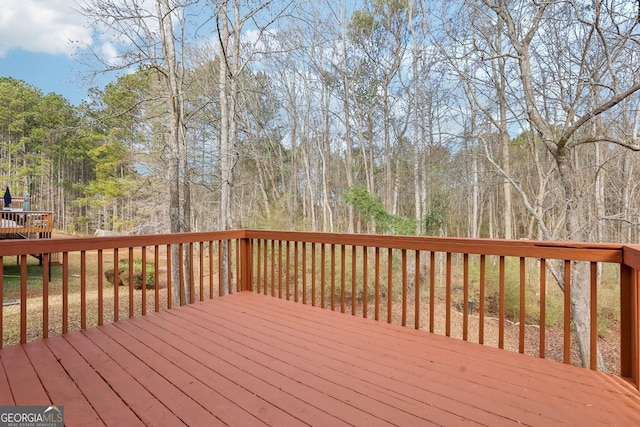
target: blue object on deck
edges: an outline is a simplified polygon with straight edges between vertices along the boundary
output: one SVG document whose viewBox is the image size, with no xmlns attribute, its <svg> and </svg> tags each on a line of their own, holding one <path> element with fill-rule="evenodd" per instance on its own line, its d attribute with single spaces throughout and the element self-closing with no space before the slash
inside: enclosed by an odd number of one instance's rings
<svg viewBox="0 0 640 427">
<path fill-rule="evenodd" d="M 9 188 L 7 185 L 4 195 L 4 207 L 7 208 L 10 206 L 12 200 Z"/>
</svg>

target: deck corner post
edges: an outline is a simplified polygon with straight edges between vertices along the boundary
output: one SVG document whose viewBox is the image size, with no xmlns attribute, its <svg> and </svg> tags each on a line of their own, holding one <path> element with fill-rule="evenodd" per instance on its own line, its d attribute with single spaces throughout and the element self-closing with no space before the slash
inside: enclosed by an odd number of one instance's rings
<svg viewBox="0 0 640 427">
<path fill-rule="evenodd" d="M 640 389 L 640 293 L 638 288 L 640 285 L 640 272 L 623 263 L 620 268 L 620 302 L 621 330 L 620 337 L 621 341 L 620 360 L 621 376 L 631 379 L 636 388 Z"/>
</svg>

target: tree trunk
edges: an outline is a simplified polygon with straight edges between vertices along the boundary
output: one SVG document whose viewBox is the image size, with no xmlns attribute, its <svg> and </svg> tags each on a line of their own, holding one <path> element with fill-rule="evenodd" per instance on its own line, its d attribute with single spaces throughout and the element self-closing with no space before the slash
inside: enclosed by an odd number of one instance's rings
<svg viewBox="0 0 640 427">
<path fill-rule="evenodd" d="M 343 108 L 345 132 L 345 167 L 347 186 L 349 188 L 354 185 L 353 171 L 352 134 L 350 114 L 350 102 L 351 86 L 348 75 L 347 37 L 347 26 L 343 24 L 341 37 L 342 45 L 342 65 L 343 71 L 342 76 L 343 92 L 344 90 Z M 348 207 L 348 217 L 347 232 L 354 233 L 354 206 L 350 204 Z M 341 10 L 343 16 L 342 23 L 346 22 L 346 14 L 345 5 L 343 2 Z"/>
<path fill-rule="evenodd" d="M 590 361 L 590 284 L 588 264 L 572 262 L 572 276 L 570 293 L 571 315 L 580 351 L 581 362 L 583 367 L 590 367 Z M 565 221 L 568 240 L 580 241 L 584 240 L 580 231 L 579 196 L 575 187 L 574 171 L 570 163 L 571 153 L 561 146 L 556 153 L 555 157 L 564 192 L 565 208 Z M 599 370 L 606 371 L 606 367 L 599 349 L 596 356 Z"/>
<path fill-rule="evenodd" d="M 220 123 L 220 148 L 219 152 L 220 174 L 220 196 L 219 229 L 226 230 L 231 228 L 230 213 L 231 184 L 230 180 L 230 160 L 231 150 L 229 137 L 230 133 L 229 128 L 229 106 L 227 88 L 228 90 L 228 76 L 229 72 L 226 54 L 229 47 L 229 36 L 228 15 L 227 10 L 228 4 L 228 0 L 222 0 L 219 6 L 218 25 L 222 27 L 218 29 L 221 33 L 220 36 L 223 54 L 220 63 L 218 86 L 221 125 Z M 220 291 L 221 295 L 225 295 L 229 293 L 228 282 L 228 246 L 226 242 L 223 242 L 222 249 L 222 264 L 223 268 L 220 274 Z"/>
<path fill-rule="evenodd" d="M 188 223 L 190 218 L 181 216 L 181 192 L 181 188 L 186 192 L 183 197 L 189 193 L 188 187 L 189 185 L 186 171 L 187 159 L 187 152 L 184 131 L 183 106 L 180 77 L 176 57 L 171 9 L 168 0 L 158 0 L 156 4 L 164 62 L 164 76 L 168 94 L 169 116 L 169 160 L 170 200 L 169 207 L 171 232 L 176 233 L 185 231 L 184 223 Z M 180 294 L 180 264 L 184 261 L 178 255 L 177 248 L 173 247 L 172 268 L 175 300 L 179 302 Z M 189 302 L 188 286 L 184 286 L 186 294 L 182 296 L 185 302 Z M 190 214 L 190 208 L 186 207 L 186 213 Z M 187 267 L 184 271 L 190 271 Z"/>
</svg>

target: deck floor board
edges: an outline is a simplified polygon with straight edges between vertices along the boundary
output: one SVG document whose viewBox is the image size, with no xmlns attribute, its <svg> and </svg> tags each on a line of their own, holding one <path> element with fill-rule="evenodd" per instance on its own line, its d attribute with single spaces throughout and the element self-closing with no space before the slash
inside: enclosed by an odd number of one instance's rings
<svg viewBox="0 0 640 427">
<path fill-rule="evenodd" d="M 178 342 L 167 336 L 167 330 L 158 329 L 154 330 L 153 326 L 141 327 L 145 320 L 138 319 L 134 322 L 123 322 L 116 325 L 119 330 L 130 335 L 130 339 L 121 339 L 120 342 L 130 341 L 132 347 L 143 344 L 151 348 L 165 359 L 162 365 L 154 363 L 154 370 L 165 372 L 165 364 L 170 371 L 170 363 L 181 369 L 174 374 L 178 376 L 176 384 L 184 381 L 183 377 L 187 378 L 188 384 L 185 388 L 186 393 L 190 388 L 194 395 L 199 396 L 200 403 L 226 423 L 234 421 L 255 424 L 260 418 L 264 418 L 268 424 L 277 425 L 305 425 L 288 413 L 269 403 L 216 372 L 215 367 L 206 366 L 211 363 L 211 354 L 202 354 L 202 358 L 197 358 L 195 348 L 184 341 Z M 237 406 L 238 402 L 242 402 L 242 406 Z M 173 342 L 174 347 L 166 341 Z M 154 331 L 159 336 L 154 336 Z"/>
<path fill-rule="evenodd" d="M 16 405 L 50 405 L 51 402 L 38 376 L 25 352 L 23 346 L 14 346 L 2 350 L 0 354 L 11 392 Z"/>
<path fill-rule="evenodd" d="M 69 377 L 63 367 L 58 361 L 56 357 L 45 344 L 43 340 L 38 340 L 23 346 L 24 349 L 40 379 L 44 388 L 51 400 L 61 401 L 65 402 L 65 410 L 69 412 L 77 415 L 78 422 L 87 425 L 98 426 L 104 424 L 86 397 L 77 386 Z"/>
<path fill-rule="evenodd" d="M 241 402 L 246 409 L 260 403 L 251 398 L 247 403 L 245 394 L 253 395 L 264 402 L 268 402 L 270 406 L 257 409 L 264 421 L 269 421 L 271 417 L 268 413 L 278 408 L 299 419 L 306 425 L 314 420 L 333 425 L 339 425 L 332 415 L 307 404 L 295 396 L 285 392 L 280 385 L 272 385 L 259 376 L 253 375 L 242 363 L 243 355 L 227 351 L 207 343 L 192 334 L 190 330 L 181 327 L 181 323 L 175 324 L 165 319 L 156 318 L 152 319 L 139 318 L 132 322 L 144 329 L 144 331 L 170 341 L 176 346 L 189 354 L 191 358 L 211 372 L 210 378 L 226 395 L 234 397 L 234 401 Z M 275 425 L 282 425 L 277 422 L 268 424 Z"/>
<path fill-rule="evenodd" d="M 448 385 L 438 393 L 448 393 L 447 398 L 468 402 L 490 399 L 500 404 L 502 416 L 506 414 L 509 407 L 524 409 L 523 415 L 540 412 L 536 404 L 544 405 L 544 417 L 554 418 L 554 413 L 562 417 L 570 403 L 577 403 L 578 407 L 600 399 L 604 393 L 617 393 L 596 383 L 586 388 L 574 389 L 574 384 L 581 384 L 583 369 L 555 363 L 549 368 L 561 368 L 548 370 L 546 375 L 533 375 L 521 367 L 506 371 L 504 369 L 513 359 L 513 353 L 485 347 L 470 346 L 477 349 L 478 353 L 469 352 L 469 343 L 438 336 L 431 336 L 432 340 L 444 343 L 435 353 L 431 347 L 431 341 L 414 346 L 406 341 L 402 342 L 401 351 L 390 353 L 388 346 L 380 347 L 374 341 L 379 335 L 369 335 L 366 326 L 369 320 L 349 322 L 348 334 L 359 339 L 350 341 L 347 349 L 357 348 L 359 357 L 365 358 L 371 366 L 377 367 L 376 372 L 394 369 L 395 380 L 420 387 L 420 378 L 428 374 L 430 389 L 435 385 Z M 291 322 L 280 325 L 282 333 L 296 326 L 306 331 L 316 343 L 321 339 L 329 340 L 319 350 L 326 349 L 332 353 L 341 350 L 343 343 L 333 329 L 320 326 L 310 318 L 304 319 L 288 312 L 295 320 L 295 326 Z M 604 406 L 593 411 L 578 412 L 576 416 L 587 421 L 599 420 L 606 422 L 616 409 Z M 272 323 L 270 328 L 276 328 L 278 317 L 273 315 L 274 307 L 266 307 L 261 303 L 253 306 L 253 315 L 261 314 Z M 548 387 L 548 377 L 566 371 L 574 372 L 573 376 L 561 375 L 562 381 L 557 381 L 557 389 Z M 523 356 L 528 359 L 527 363 L 549 365 L 549 361 Z M 411 330 L 390 326 L 396 334 L 407 331 L 407 335 L 415 335 Z M 477 402 L 480 408 L 494 407 L 491 401 Z M 339 329 L 342 315 L 337 315 L 332 326 Z M 594 372 L 601 380 L 610 381 L 612 377 Z M 229 299 L 225 304 L 235 304 Z M 466 395 L 466 390 L 472 390 L 471 394 Z M 393 333 L 387 339 L 395 339 Z M 248 304 L 243 300 L 245 311 Z M 403 371 L 401 378 L 397 370 Z M 469 358 L 478 360 L 469 362 Z M 492 368 L 487 374 L 487 367 Z M 354 365 L 350 361 L 347 366 Z"/>
<path fill-rule="evenodd" d="M 363 426 L 482 425 L 640 425 L 640 393 L 624 380 L 614 376 L 388 324 L 257 294 L 243 292 L 183 307 L 0 350 L 0 404 L 64 405 L 66 425 L 239 425 L 244 426 L 349 425 Z"/>
<path fill-rule="evenodd" d="M 141 421 L 113 389 L 61 335 L 43 340 L 69 377 L 82 392 L 102 421 L 108 425 L 125 425 L 129 426 L 144 425 Z M 61 406 L 68 402 L 62 397 L 49 391 L 52 400 Z M 77 424 L 81 425 L 82 414 L 78 414 Z M 76 421 L 76 414 L 66 417 Z"/>
<path fill-rule="evenodd" d="M 452 403 L 476 420 L 482 420 L 492 425 L 500 424 L 505 418 L 531 424 L 541 423 L 546 420 L 561 420 L 566 409 L 544 394 L 539 396 L 526 389 L 515 387 L 510 391 L 502 390 L 509 378 L 498 380 L 484 374 L 472 375 L 463 362 L 449 358 L 437 362 L 427 361 L 432 366 L 420 367 L 423 360 L 420 351 L 413 355 L 411 349 L 399 346 L 393 348 L 376 346 L 371 340 L 376 337 L 365 337 L 366 328 L 362 328 L 361 333 L 350 331 L 348 347 L 344 347 L 344 335 L 335 334 L 322 337 L 320 333 L 312 336 L 307 352 L 299 354 L 296 360 L 312 361 L 315 355 L 324 354 L 324 364 L 332 370 L 336 364 L 342 365 L 338 373 L 352 383 L 359 371 L 362 380 L 397 391 L 402 390 L 405 398 L 409 396 L 420 398 L 422 402 L 449 411 Z M 269 326 L 264 330 L 260 330 L 259 322 L 251 322 L 252 328 L 245 331 L 234 331 L 235 334 L 252 334 L 250 338 L 258 343 L 261 334 L 268 334 L 270 330 L 278 330 L 281 336 L 286 334 L 288 329 L 297 328 L 308 331 L 312 325 L 304 325 L 298 317 L 295 324 L 278 325 L 279 321 L 287 322 L 287 317 L 274 316 L 270 310 Z M 287 353 L 296 351 L 295 338 L 308 341 L 308 336 L 297 332 L 281 342 L 280 348 L 286 348 Z M 575 420 L 593 421 L 594 414 L 585 415 L 579 412 L 575 416 Z M 448 364 L 460 365 L 463 369 L 456 368 L 445 374 L 439 371 Z M 500 408 L 494 419 L 486 419 L 492 408 Z M 249 319 L 238 318 L 237 327 L 250 323 Z M 604 423 L 609 419 L 610 413 L 597 414 Z M 252 315 L 256 315 L 263 307 L 255 306 Z M 353 348 L 358 348 L 354 358 L 348 351 Z M 430 379 L 427 388 L 423 380 L 426 375 Z M 504 352 L 494 350 L 495 356 L 501 356 Z M 545 412 L 540 412 L 541 402 Z M 226 314 L 218 319 L 227 319 Z M 360 368 L 362 364 L 369 369 Z M 281 313 L 286 316 L 291 314 Z"/>
</svg>

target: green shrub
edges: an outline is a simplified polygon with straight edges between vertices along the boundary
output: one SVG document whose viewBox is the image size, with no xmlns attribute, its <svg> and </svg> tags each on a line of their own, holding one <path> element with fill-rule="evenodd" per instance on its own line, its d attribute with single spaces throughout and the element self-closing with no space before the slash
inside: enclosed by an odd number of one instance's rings
<svg viewBox="0 0 640 427">
<path fill-rule="evenodd" d="M 146 266 L 146 288 L 153 288 L 155 285 L 155 267 L 153 263 L 147 261 Z M 134 259 L 133 263 L 133 267 L 134 275 L 141 275 L 142 271 L 142 259 Z M 128 276 L 129 264 L 128 260 L 120 260 L 119 264 L 120 268 L 120 276 L 123 273 Z M 141 289 L 141 282 L 139 285 Z"/>
</svg>

